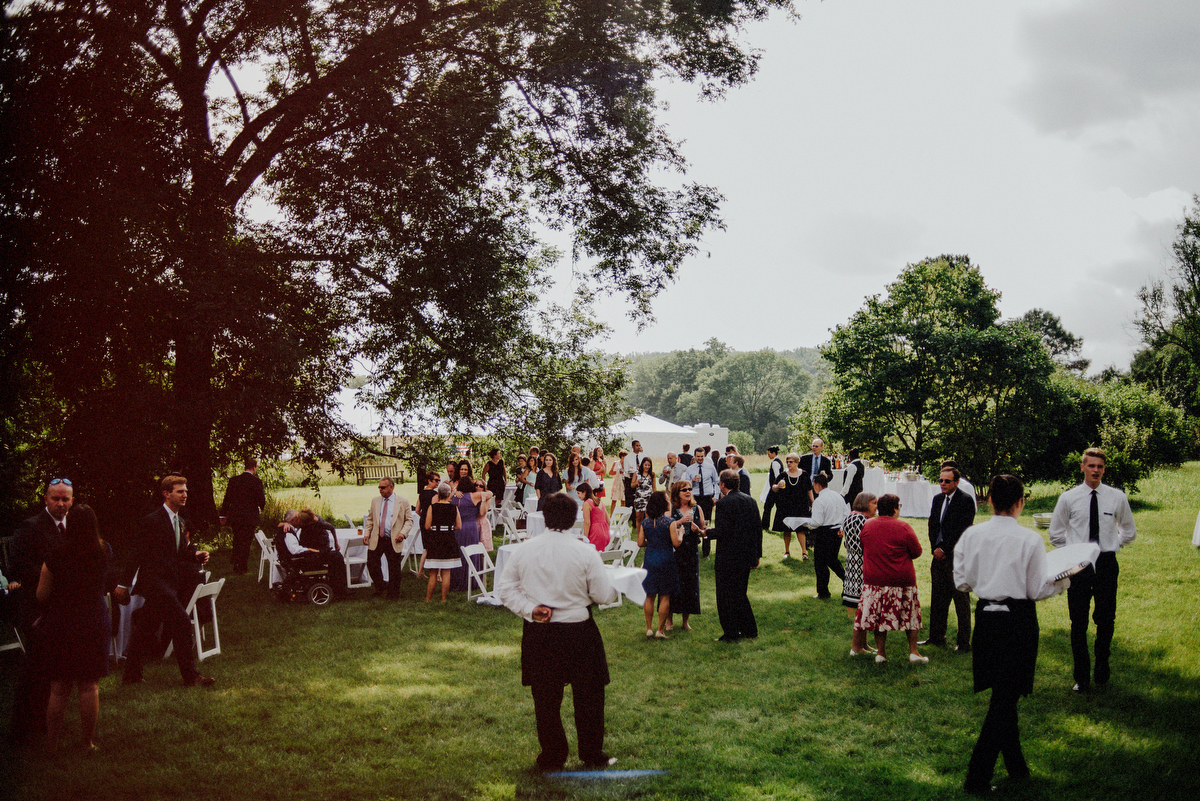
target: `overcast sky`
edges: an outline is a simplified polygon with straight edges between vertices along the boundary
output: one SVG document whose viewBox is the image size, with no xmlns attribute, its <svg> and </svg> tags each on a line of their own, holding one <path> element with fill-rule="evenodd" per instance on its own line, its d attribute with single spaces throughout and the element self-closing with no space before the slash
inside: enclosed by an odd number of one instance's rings
<svg viewBox="0 0 1200 801">
<path fill-rule="evenodd" d="M 943 253 L 968 254 L 991 287 L 1002 293 L 1001 312 L 1007 319 L 1039 306 L 1060 316 L 1068 330 L 1083 338 L 1093 373 L 1111 363 L 1125 369 L 1138 344 L 1131 327 L 1138 287 L 1164 273 L 1176 228 L 1200 180 L 1200 3 L 1159 0 L 1047 0 L 1002 2 L 849 0 L 797 1 L 802 19 L 795 24 L 780 16 L 747 31 L 746 40 L 764 52 L 757 80 L 716 103 L 700 103 L 690 87 L 667 87 L 662 94 L 671 107 L 663 116 L 691 163 L 689 179 L 720 188 L 727 231 L 709 234 L 701 251 L 655 304 L 657 323 L 639 335 L 621 303 L 606 301 L 600 309 L 615 331 L 602 348 L 623 353 L 698 347 L 711 335 L 739 350 L 816 346 L 910 263 Z M 702 331 L 693 321 L 697 307 L 731 313 L 708 316 Z"/>
</svg>

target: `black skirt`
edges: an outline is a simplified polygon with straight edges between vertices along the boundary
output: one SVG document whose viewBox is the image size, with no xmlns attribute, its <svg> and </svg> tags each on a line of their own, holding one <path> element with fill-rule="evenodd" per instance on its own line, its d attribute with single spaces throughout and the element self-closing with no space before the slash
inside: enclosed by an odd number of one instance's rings
<svg viewBox="0 0 1200 801">
<path fill-rule="evenodd" d="M 1032 693 L 1039 638 L 1039 630 L 1035 602 L 1029 599 L 994 601 L 980 599 L 977 605 L 972 643 L 974 691 L 1005 689 L 1024 695 Z M 1009 611 L 986 611 L 987 606 L 1006 606 Z"/>
</svg>

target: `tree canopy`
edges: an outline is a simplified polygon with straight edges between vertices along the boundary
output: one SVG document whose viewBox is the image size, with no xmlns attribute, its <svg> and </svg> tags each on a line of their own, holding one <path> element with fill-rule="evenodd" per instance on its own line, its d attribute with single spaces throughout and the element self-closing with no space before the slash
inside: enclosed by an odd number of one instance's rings
<svg viewBox="0 0 1200 801">
<path fill-rule="evenodd" d="M 345 432 L 331 413 L 333 391 L 347 381 L 356 358 L 372 370 L 363 394 L 404 422 L 409 412 L 515 429 L 567 385 L 612 407 L 612 374 L 584 356 L 591 336 L 586 295 L 538 326 L 532 319 L 554 258 L 534 234 L 540 225 L 570 232 L 574 256 L 590 286 L 627 295 L 640 315 L 718 220 L 716 189 L 698 184 L 661 185 L 686 167 L 677 145 L 655 118 L 654 78 L 690 80 L 708 98 L 751 79 L 758 59 L 739 39 L 745 24 L 791 6 L 789 0 L 644 4 L 438 1 L 314 3 L 297 0 L 142 2 L 6 2 L 0 54 L 0 202 L 5 210 L 0 249 L 6 268 L 0 295 L 6 312 L 0 337 L 4 463 L 11 491 L 28 498 L 47 471 L 79 470 L 93 498 L 121 511 L 171 466 L 189 475 L 195 516 L 213 517 L 212 470 L 251 452 L 273 454 L 300 440 L 305 459 L 334 458 Z"/>
</svg>

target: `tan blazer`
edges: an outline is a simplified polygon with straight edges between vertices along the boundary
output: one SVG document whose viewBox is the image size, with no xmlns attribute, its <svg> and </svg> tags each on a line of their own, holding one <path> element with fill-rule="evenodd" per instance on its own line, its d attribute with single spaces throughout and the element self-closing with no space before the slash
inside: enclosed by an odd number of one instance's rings
<svg viewBox="0 0 1200 801">
<path fill-rule="evenodd" d="M 400 553 L 402 549 L 402 542 L 395 542 L 397 535 L 409 536 L 412 528 L 411 506 L 408 500 L 394 492 L 389 500 L 389 515 L 391 519 L 389 528 L 394 552 Z M 370 550 L 376 549 L 382 530 L 380 515 L 383 499 L 380 495 L 372 500 L 369 513 L 364 521 L 364 538 Z"/>
</svg>

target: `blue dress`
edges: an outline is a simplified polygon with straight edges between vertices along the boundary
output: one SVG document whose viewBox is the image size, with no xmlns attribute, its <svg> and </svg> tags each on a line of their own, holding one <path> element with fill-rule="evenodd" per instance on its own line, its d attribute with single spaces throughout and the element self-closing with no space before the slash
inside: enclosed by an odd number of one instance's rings
<svg viewBox="0 0 1200 801">
<path fill-rule="evenodd" d="M 680 592 L 680 583 L 674 548 L 670 535 L 670 526 L 673 521 L 670 516 L 664 516 L 654 520 L 644 520 L 642 524 L 645 535 L 645 551 L 642 567 L 647 570 L 647 575 L 642 583 L 643 589 L 648 595 L 672 595 Z"/>
<path fill-rule="evenodd" d="M 462 521 L 462 528 L 454 532 L 455 540 L 459 546 L 478 544 L 480 540 L 478 524 L 479 508 L 477 504 L 473 502 L 471 494 L 465 494 L 453 501 L 457 507 Z M 451 569 L 451 591 L 466 591 L 468 587 L 468 574 L 465 566 Z M 482 567 L 482 557 L 471 557 L 477 569 Z"/>
</svg>

